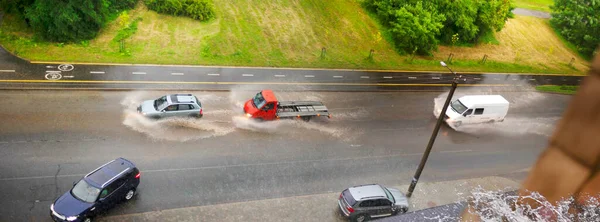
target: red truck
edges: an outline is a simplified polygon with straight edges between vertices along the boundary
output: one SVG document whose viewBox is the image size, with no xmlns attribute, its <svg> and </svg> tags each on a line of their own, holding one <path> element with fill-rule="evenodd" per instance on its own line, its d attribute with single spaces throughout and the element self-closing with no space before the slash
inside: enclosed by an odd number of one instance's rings
<svg viewBox="0 0 600 222">
<path fill-rule="evenodd" d="M 244 112 L 248 118 L 253 118 L 253 119 L 269 121 L 268 120 L 298 118 L 308 122 L 313 117 L 328 116 L 326 117 L 331 118 L 331 114 L 329 113 L 327 108 L 322 102 L 314 101 L 278 101 L 272 90 L 263 90 L 255 95 L 252 99 L 248 100 L 244 105 Z"/>
</svg>

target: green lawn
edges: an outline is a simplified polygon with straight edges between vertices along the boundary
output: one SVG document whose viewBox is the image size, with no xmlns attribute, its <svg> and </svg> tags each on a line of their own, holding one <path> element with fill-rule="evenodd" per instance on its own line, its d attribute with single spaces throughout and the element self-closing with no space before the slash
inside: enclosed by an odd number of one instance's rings
<svg viewBox="0 0 600 222">
<path fill-rule="evenodd" d="M 536 90 L 544 92 L 558 93 L 563 94 L 572 95 L 576 93 L 579 87 L 577 86 L 566 86 L 548 85 L 544 85 L 542 86 L 538 86 L 537 85 Z"/>
<path fill-rule="evenodd" d="M 549 6 L 554 4 L 554 0 L 514 0 L 515 6 L 518 8 L 522 8 L 547 12 L 551 11 L 549 7 Z"/>
<path fill-rule="evenodd" d="M 519 17 L 497 34 L 498 44 L 482 44 L 472 48 L 464 49 L 460 56 L 453 48 L 443 47 L 432 57 L 417 57 L 413 60 L 398 54 L 380 32 L 380 26 L 360 5 L 359 0 L 298 0 L 276 1 L 220 0 L 214 0 L 218 19 L 207 22 L 200 22 L 188 18 L 163 15 L 150 11 L 141 3 L 129 13 L 131 21 L 138 21 L 134 34 L 118 25 L 118 19 L 108 24 L 100 33 L 98 37 L 88 42 L 66 44 L 48 43 L 34 39 L 22 20 L 7 14 L 0 28 L 0 44 L 17 55 L 35 61 L 54 61 L 140 64 L 171 64 L 284 67 L 411 70 L 446 71 L 439 64 L 439 60 L 444 60 L 451 51 L 458 55 L 452 64 L 455 71 L 580 74 L 587 71 L 585 61 L 572 68 L 564 65 L 571 57 L 561 44 L 547 43 L 537 37 L 546 33 L 545 29 L 530 31 L 533 26 L 548 26 L 536 20 L 530 21 Z M 120 51 L 120 44 L 114 38 L 120 33 L 133 34 L 125 40 L 125 51 Z M 486 64 L 479 63 L 481 55 L 490 55 Z M 517 33 L 515 37 L 502 37 L 508 34 Z M 373 57 L 369 57 L 371 50 L 375 51 Z M 540 39 L 540 44 L 535 43 Z"/>
</svg>

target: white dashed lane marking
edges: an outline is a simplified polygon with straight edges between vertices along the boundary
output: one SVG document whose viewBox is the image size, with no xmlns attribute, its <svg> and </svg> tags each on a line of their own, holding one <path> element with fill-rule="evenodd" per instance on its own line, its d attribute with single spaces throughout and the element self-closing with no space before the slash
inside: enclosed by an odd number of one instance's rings
<svg viewBox="0 0 600 222">
<path fill-rule="evenodd" d="M 221 74 L 213 73 L 209 73 L 206 75 L 211 76 L 218 76 Z"/>
<path fill-rule="evenodd" d="M 276 77 L 285 77 L 285 75 L 273 75 Z"/>
<path fill-rule="evenodd" d="M 417 79 L 417 77 L 408 77 L 408 79 Z"/>
<path fill-rule="evenodd" d="M 251 77 L 255 75 L 251 74 L 242 74 L 242 76 L 247 77 Z"/>
<path fill-rule="evenodd" d="M 9 73 L 15 72 L 15 70 L 0 70 L 0 72 L 4 72 Z"/>
<path fill-rule="evenodd" d="M 390 76 L 385 76 L 382 78 L 387 79 L 391 79 L 394 77 Z"/>
<path fill-rule="evenodd" d="M 304 77 L 309 78 L 313 78 L 316 76 L 312 75 L 306 75 Z"/>
<path fill-rule="evenodd" d="M 362 76 L 359 78 L 365 79 L 369 79 L 371 77 L 367 76 Z"/>
<path fill-rule="evenodd" d="M 438 77 L 432 77 L 432 79 L 437 79 L 438 80 L 442 78 Z"/>
<path fill-rule="evenodd" d="M 333 76 L 333 78 L 343 78 L 343 76 Z"/>
<path fill-rule="evenodd" d="M 137 75 L 146 75 L 146 72 L 132 72 L 132 74 Z"/>
<path fill-rule="evenodd" d="M 171 73 L 171 75 L 184 75 L 184 73 Z"/>
<path fill-rule="evenodd" d="M 91 74 L 105 74 L 105 72 L 103 71 L 90 71 Z"/>
</svg>

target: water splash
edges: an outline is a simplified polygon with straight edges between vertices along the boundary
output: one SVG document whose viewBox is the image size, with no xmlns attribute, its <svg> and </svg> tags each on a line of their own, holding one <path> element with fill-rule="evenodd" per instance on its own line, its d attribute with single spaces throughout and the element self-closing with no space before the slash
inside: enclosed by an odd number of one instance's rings
<svg viewBox="0 0 600 222">
<path fill-rule="evenodd" d="M 503 122 L 472 124 L 469 125 L 465 124 L 459 127 L 449 126 L 455 130 L 467 133 L 480 135 L 495 134 L 507 136 L 517 136 L 525 134 L 531 134 L 545 136 L 550 136 L 557 122 L 561 118 L 555 117 L 550 118 L 546 117 L 530 118 L 517 116 L 514 110 L 525 109 L 529 107 L 534 107 L 537 103 L 546 99 L 545 95 L 540 93 L 526 91 L 518 94 L 504 94 L 503 97 L 510 101 L 510 105 L 508 113 Z M 455 93 L 452 98 L 454 100 L 466 95 L 484 95 L 499 94 L 493 90 L 485 91 L 465 90 L 465 91 Z M 434 109 L 433 113 L 436 118 L 440 117 L 436 110 L 441 110 L 448 95 L 447 91 L 434 98 Z"/>
<path fill-rule="evenodd" d="M 600 215 L 598 211 L 599 203 L 596 198 L 588 197 L 586 203 L 578 207 L 579 212 L 573 211 L 574 201 L 572 197 L 561 200 L 554 204 L 550 203 L 545 197 L 536 192 L 531 192 L 527 195 L 519 196 L 515 194 L 507 194 L 500 192 L 488 191 L 478 187 L 471 192 L 471 196 L 466 200 L 473 206 L 469 210 L 470 214 L 478 215 L 482 221 L 512 221 L 516 222 L 529 221 L 558 221 L 562 222 L 579 221 L 599 221 Z M 537 206 L 533 207 L 525 204 L 520 204 L 523 200 L 527 200 L 535 202 Z"/>
<path fill-rule="evenodd" d="M 229 110 L 214 110 L 205 112 L 205 117 L 200 119 L 178 117 L 156 120 L 145 117 L 135 111 L 137 106 L 147 99 L 153 99 L 148 92 L 133 92 L 126 95 L 121 102 L 123 109 L 123 124 L 133 130 L 144 134 L 154 140 L 178 141 L 182 142 L 219 136 L 227 135 L 235 130 L 230 124 L 226 117 L 230 115 Z M 195 94 L 203 104 L 203 106 L 213 104 L 223 100 L 223 98 L 210 94 Z"/>
</svg>

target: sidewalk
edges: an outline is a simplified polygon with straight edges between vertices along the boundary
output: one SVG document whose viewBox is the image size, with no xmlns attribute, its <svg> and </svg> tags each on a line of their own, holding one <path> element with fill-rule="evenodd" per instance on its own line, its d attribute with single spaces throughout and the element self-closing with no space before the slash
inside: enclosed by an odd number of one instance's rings
<svg viewBox="0 0 600 222">
<path fill-rule="evenodd" d="M 111 216 L 99 218 L 99 221 L 194 221 L 212 222 L 233 221 L 266 221 L 281 222 L 288 221 L 292 222 L 299 221 L 345 221 L 337 213 L 337 200 L 339 193 L 330 193 L 271 199 L 243 202 L 193 207 L 173 209 L 125 215 Z M 418 184 L 410 200 L 410 211 L 414 211 L 455 202 L 467 197 L 473 189 L 480 187 L 486 190 L 499 191 L 516 190 L 520 184 L 515 180 L 502 177 L 493 176 L 481 178 Z M 393 186 L 403 191 L 408 190 L 408 185 Z"/>
</svg>

